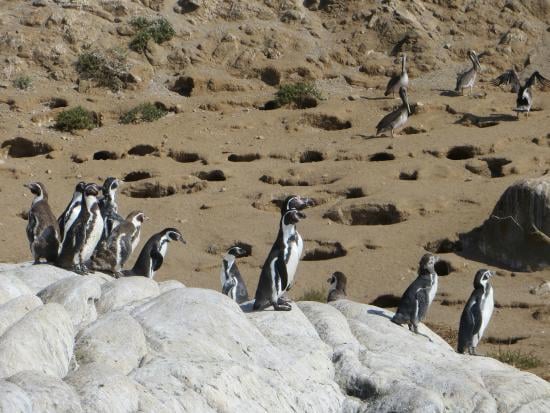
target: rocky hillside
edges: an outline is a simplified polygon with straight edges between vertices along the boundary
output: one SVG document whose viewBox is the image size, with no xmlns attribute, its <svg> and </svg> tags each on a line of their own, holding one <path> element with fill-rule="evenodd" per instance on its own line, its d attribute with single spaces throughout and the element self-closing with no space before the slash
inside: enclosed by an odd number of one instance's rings
<svg viewBox="0 0 550 413">
<path fill-rule="evenodd" d="M 412 335 L 409 331 L 390 322 L 392 313 L 377 307 L 341 300 L 330 305 L 313 302 L 294 303 L 292 312 L 250 312 L 247 303 L 241 308 L 226 297 L 214 291 L 186 287 L 177 281 L 156 282 L 142 277 L 130 277 L 116 280 L 99 274 L 84 277 L 45 265 L 32 266 L 3 264 L 0 271 L 0 413 L 53 412 L 89 413 L 182 412 L 388 412 L 392 411 L 425 412 L 459 411 L 466 412 L 540 412 L 550 410 L 550 384 L 529 373 L 522 372 L 489 358 L 458 355 L 439 337 L 423 326 L 421 330 L 432 339 Z"/>
</svg>

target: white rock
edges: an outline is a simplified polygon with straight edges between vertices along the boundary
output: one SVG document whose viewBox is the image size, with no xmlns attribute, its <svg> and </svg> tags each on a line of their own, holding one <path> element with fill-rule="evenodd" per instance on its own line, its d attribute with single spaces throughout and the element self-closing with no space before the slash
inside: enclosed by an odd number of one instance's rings
<svg viewBox="0 0 550 413">
<path fill-rule="evenodd" d="M 61 378 L 66 375 L 71 357 L 73 352 L 74 338 L 73 326 L 70 317 L 61 305 L 53 303 L 38 307 L 27 314 L 18 322 L 10 327 L 0 339 L 0 379 L 25 370 L 35 370 Z"/>
<path fill-rule="evenodd" d="M 27 263 L 12 267 L 5 267 L 7 269 L 0 273 L 0 277 L 5 274 L 16 276 L 28 286 L 32 292 L 32 294 L 35 294 L 49 285 L 59 280 L 69 277 L 74 277 L 78 275 L 73 272 L 69 271 L 48 264 L 30 265 Z"/>
<path fill-rule="evenodd" d="M 139 403 L 139 392 L 136 383 L 128 377 L 109 367 L 99 363 L 92 363 L 81 367 L 75 372 L 70 373 L 67 377 L 65 381 L 75 389 L 80 398 L 83 411 L 87 413 L 134 413 L 138 411 Z"/>
<path fill-rule="evenodd" d="M 0 413 L 33 413 L 33 407 L 32 402 L 24 390 L 12 383 L 0 379 Z"/>
<path fill-rule="evenodd" d="M 33 295 L 22 295 L 1 305 L 0 306 L 0 335 L 1 337 L 10 326 L 18 321 L 30 311 L 42 305 L 42 301 L 37 297 Z"/>
<path fill-rule="evenodd" d="M 140 361 L 147 351 L 145 337 L 139 323 L 131 316 L 123 312 L 108 313 L 89 326 L 78 335 L 75 348 L 75 354 L 78 364 L 82 365 L 96 362 L 109 366 L 123 374 L 127 374 L 137 367 Z"/>
<path fill-rule="evenodd" d="M 176 280 L 166 280 L 168 281 L 159 282 L 158 285 L 160 292 L 160 294 L 162 294 L 173 289 L 180 288 L 185 288 L 184 284 Z"/>
<path fill-rule="evenodd" d="M 89 324 L 97 319 L 97 313 L 95 303 L 101 297 L 101 285 L 96 279 L 85 276 L 69 277 L 55 282 L 39 292 L 38 295 L 44 303 L 55 302 L 63 305 L 71 317 L 74 326 L 77 331 Z"/>
<path fill-rule="evenodd" d="M 32 412 L 78 413 L 82 412 L 79 398 L 75 390 L 70 386 L 57 377 L 49 376 L 37 371 L 23 371 L 7 379 L 7 381 L 12 383 L 23 389 L 32 403 L 33 407 Z"/>
<path fill-rule="evenodd" d="M 124 277 L 102 285 L 102 295 L 96 306 L 99 313 L 104 313 L 108 311 L 113 311 L 121 308 L 131 303 L 149 298 L 155 297 L 159 295 L 159 288 L 157 283 L 153 280 L 145 277 L 136 276 L 134 277 Z"/>
<path fill-rule="evenodd" d="M 22 295 L 32 295 L 34 294 L 25 282 L 21 281 L 18 277 L 8 272 L 2 272 L 0 275 L 0 305 L 7 302 Z"/>
</svg>

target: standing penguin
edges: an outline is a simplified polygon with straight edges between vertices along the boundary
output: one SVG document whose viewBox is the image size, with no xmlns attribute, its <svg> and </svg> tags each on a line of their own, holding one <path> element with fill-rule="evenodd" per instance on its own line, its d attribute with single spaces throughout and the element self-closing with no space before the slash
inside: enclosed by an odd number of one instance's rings
<svg viewBox="0 0 550 413">
<path fill-rule="evenodd" d="M 91 183 L 86 185 L 84 190 L 81 210 L 77 218 L 66 234 L 59 256 L 56 263 L 61 267 L 74 270 L 75 272 L 83 274 L 88 272 L 87 264 L 101 238 L 103 231 L 103 220 L 99 208 L 97 198 L 100 187 L 95 184 Z"/>
<path fill-rule="evenodd" d="M 102 191 L 103 197 L 98 201 L 101 214 L 104 220 L 104 227 L 102 239 L 107 239 L 114 228 L 125 220 L 118 214 L 118 206 L 116 202 L 116 192 L 119 187 L 119 180 L 113 177 L 108 177 L 105 181 L 102 187 Z"/>
<path fill-rule="evenodd" d="M 489 281 L 493 274 L 490 270 L 482 269 L 476 272 L 474 280 L 474 290 L 465 306 L 461 316 L 458 337 L 458 342 L 457 351 L 463 354 L 467 349 L 470 355 L 476 355 L 476 348 L 491 318 L 494 307 L 493 289 Z"/>
<path fill-rule="evenodd" d="M 397 311 L 391 321 L 397 324 L 408 324 L 410 330 L 417 334 L 424 335 L 418 332 L 418 324 L 424 319 L 429 308 L 436 294 L 438 286 L 438 276 L 435 270 L 435 265 L 439 258 L 430 254 L 424 254 L 419 262 L 418 276 L 405 291 L 400 301 Z"/>
<path fill-rule="evenodd" d="M 24 185 L 35 195 L 28 216 L 28 222 L 26 230 L 35 265 L 39 263 L 42 257 L 48 262 L 52 262 L 56 260 L 58 254 L 59 244 L 59 229 L 57 221 L 54 216 L 48 203 L 48 195 L 44 185 L 39 182 L 33 182 Z"/>
<path fill-rule="evenodd" d="M 248 292 L 244 281 L 235 262 L 236 258 L 245 256 L 246 252 L 244 249 L 237 246 L 232 246 L 224 256 L 222 262 L 222 267 L 220 273 L 220 279 L 222 287 L 222 293 L 228 296 L 233 300 L 240 304 L 249 300 Z"/>
<path fill-rule="evenodd" d="M 282 203 L 280 208 L 281 216 L 290 210 L 294 209 L 299 211 L 305 209 L 305 208 L 314 206 L 315 204 L 314 200 L 310 198 L 302 197 L 298 195 L 290 195 L 284 199 Z"/>
<path fill-rule="evenodd" d="M 262 309 L 272 304 L 276 311 L 290 311 L 291 307 L 289 303 L 281 299 L 282 294 L 292 286 L 300 257 L 297 246 L 297 237 L 296 224 L 302 219 L 306 217 L 303 213 L 292 208 L 281 217 L 279 231 L 277 237 L 263 266 L 255 296 L 254 310 Z"/>
<path fill-rule="evenodd" d="M 111 233 L 108 239 L 101 241 L 92 258 L 92 265 L 95 270 L 106 271 L 113 273 L 118 278 L 121 274 L 122 268 L 132 253 L 139 242 L 141 227 L 146 218 L 143 212 L 139 211 L 133 211 L 128 215 L 127 219 L 115 228 Z"/>
<path fill-rule="evenodd" d="M 347 281 L 347 277 L 342 272 L 336 271 L 332 275 L 327 281 L 330 285 L 327 300 L 327 302 L 335 301 L 341 299 L 345 299 L 347 296 L 346 289 Z"/>
<path fill-rule="evenodd" d="M 167 251 L 168 243 L 172 241 L 179 241 L 186 245 L 186 242 L 179 230 L 172 228 L 165 228 L 165 229 L 151 236 L 142 249 L 132 269 L 122 271 L 123 276 L 142 276 L 150 278 L 154 278 L 154 273 L 160 269 Z"/>
<path fill-rule="evenodd" d="M 59 216 L 58 221 L 60 232 L 60 239 L 62 243 L 66 234 L 78 216 L 80 212 L 82 202 L 82 198 L 84 190 L 86 184 L 83 182 L 79 182 L 76 186 L 71 200 L 65 209 L 63 213 Z"/>
</svg>

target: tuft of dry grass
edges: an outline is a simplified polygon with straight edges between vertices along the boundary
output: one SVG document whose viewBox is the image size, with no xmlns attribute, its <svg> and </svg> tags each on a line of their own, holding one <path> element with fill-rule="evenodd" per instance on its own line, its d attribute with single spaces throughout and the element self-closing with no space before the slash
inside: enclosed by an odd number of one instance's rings
<svg viewBox="0 0 550 413">
<path fill-rule="evenodd" d="M 532 352 L 526 353 L 519 350 L 512 350 L 508 348 L 504 349 L 504 350 L 499 347 L 497 352 L 492 352 L 487 354 L 487 356 L 494 358 L 502 362 L 513 366 L 517 368 L 522 370 L 526 370 L 536 368 L 541 366 L 544 364 L 542 360 L 533 353 Z"/>
<path fill-rule="evenodd" d="M 426 322 L 424 324 L 448 343 L 451 347 L 456 348 L 458 340 L 458 331 L 450 327 L 441 324 Z"/>
<path fill-rule="evenodd" d="M 328 292 L 323 289 L 312 289 L 314 288 L 307 290 L 302 294 L 303 295 L 299 297 L 294 301 L 315 301 L 325 303 L 327 302 L 327 298 Z"/>
</svg>

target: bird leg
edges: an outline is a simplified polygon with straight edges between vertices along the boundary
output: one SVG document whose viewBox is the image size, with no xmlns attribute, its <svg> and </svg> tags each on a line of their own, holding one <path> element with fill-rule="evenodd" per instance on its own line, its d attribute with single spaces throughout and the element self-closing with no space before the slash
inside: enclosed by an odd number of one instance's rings
<svg viewBox="0 0 550 413">
<path fill-rule="evenodd" d="M 277 304 L 282 305 L 289 305 L 290 301 L 291 300 L 288 300 L 283 297 L 279 297 L 277 303 Z"/>
<path fill-rule="evenodd" d="M 391 132 L 391 138 L 394 138 L 394 130 L 392 127 Z"/>
<path fill-rule="evenodd" d="M 288 305 L 287 303 L 285 304 L 274 303 L 272 304 L 275 311 L 291 311 L 292 308 L 289 303 Z"/>
<path fill-rule="evenodd" d="M 430 342 L 433 342 L 433 340 L 427 335 L 419 332 L 418 329 L 418 325 L 416 323 L 412 323 L 413 330 L 412 328 L 413 333 L 426 337 Z"/>
</svg>

